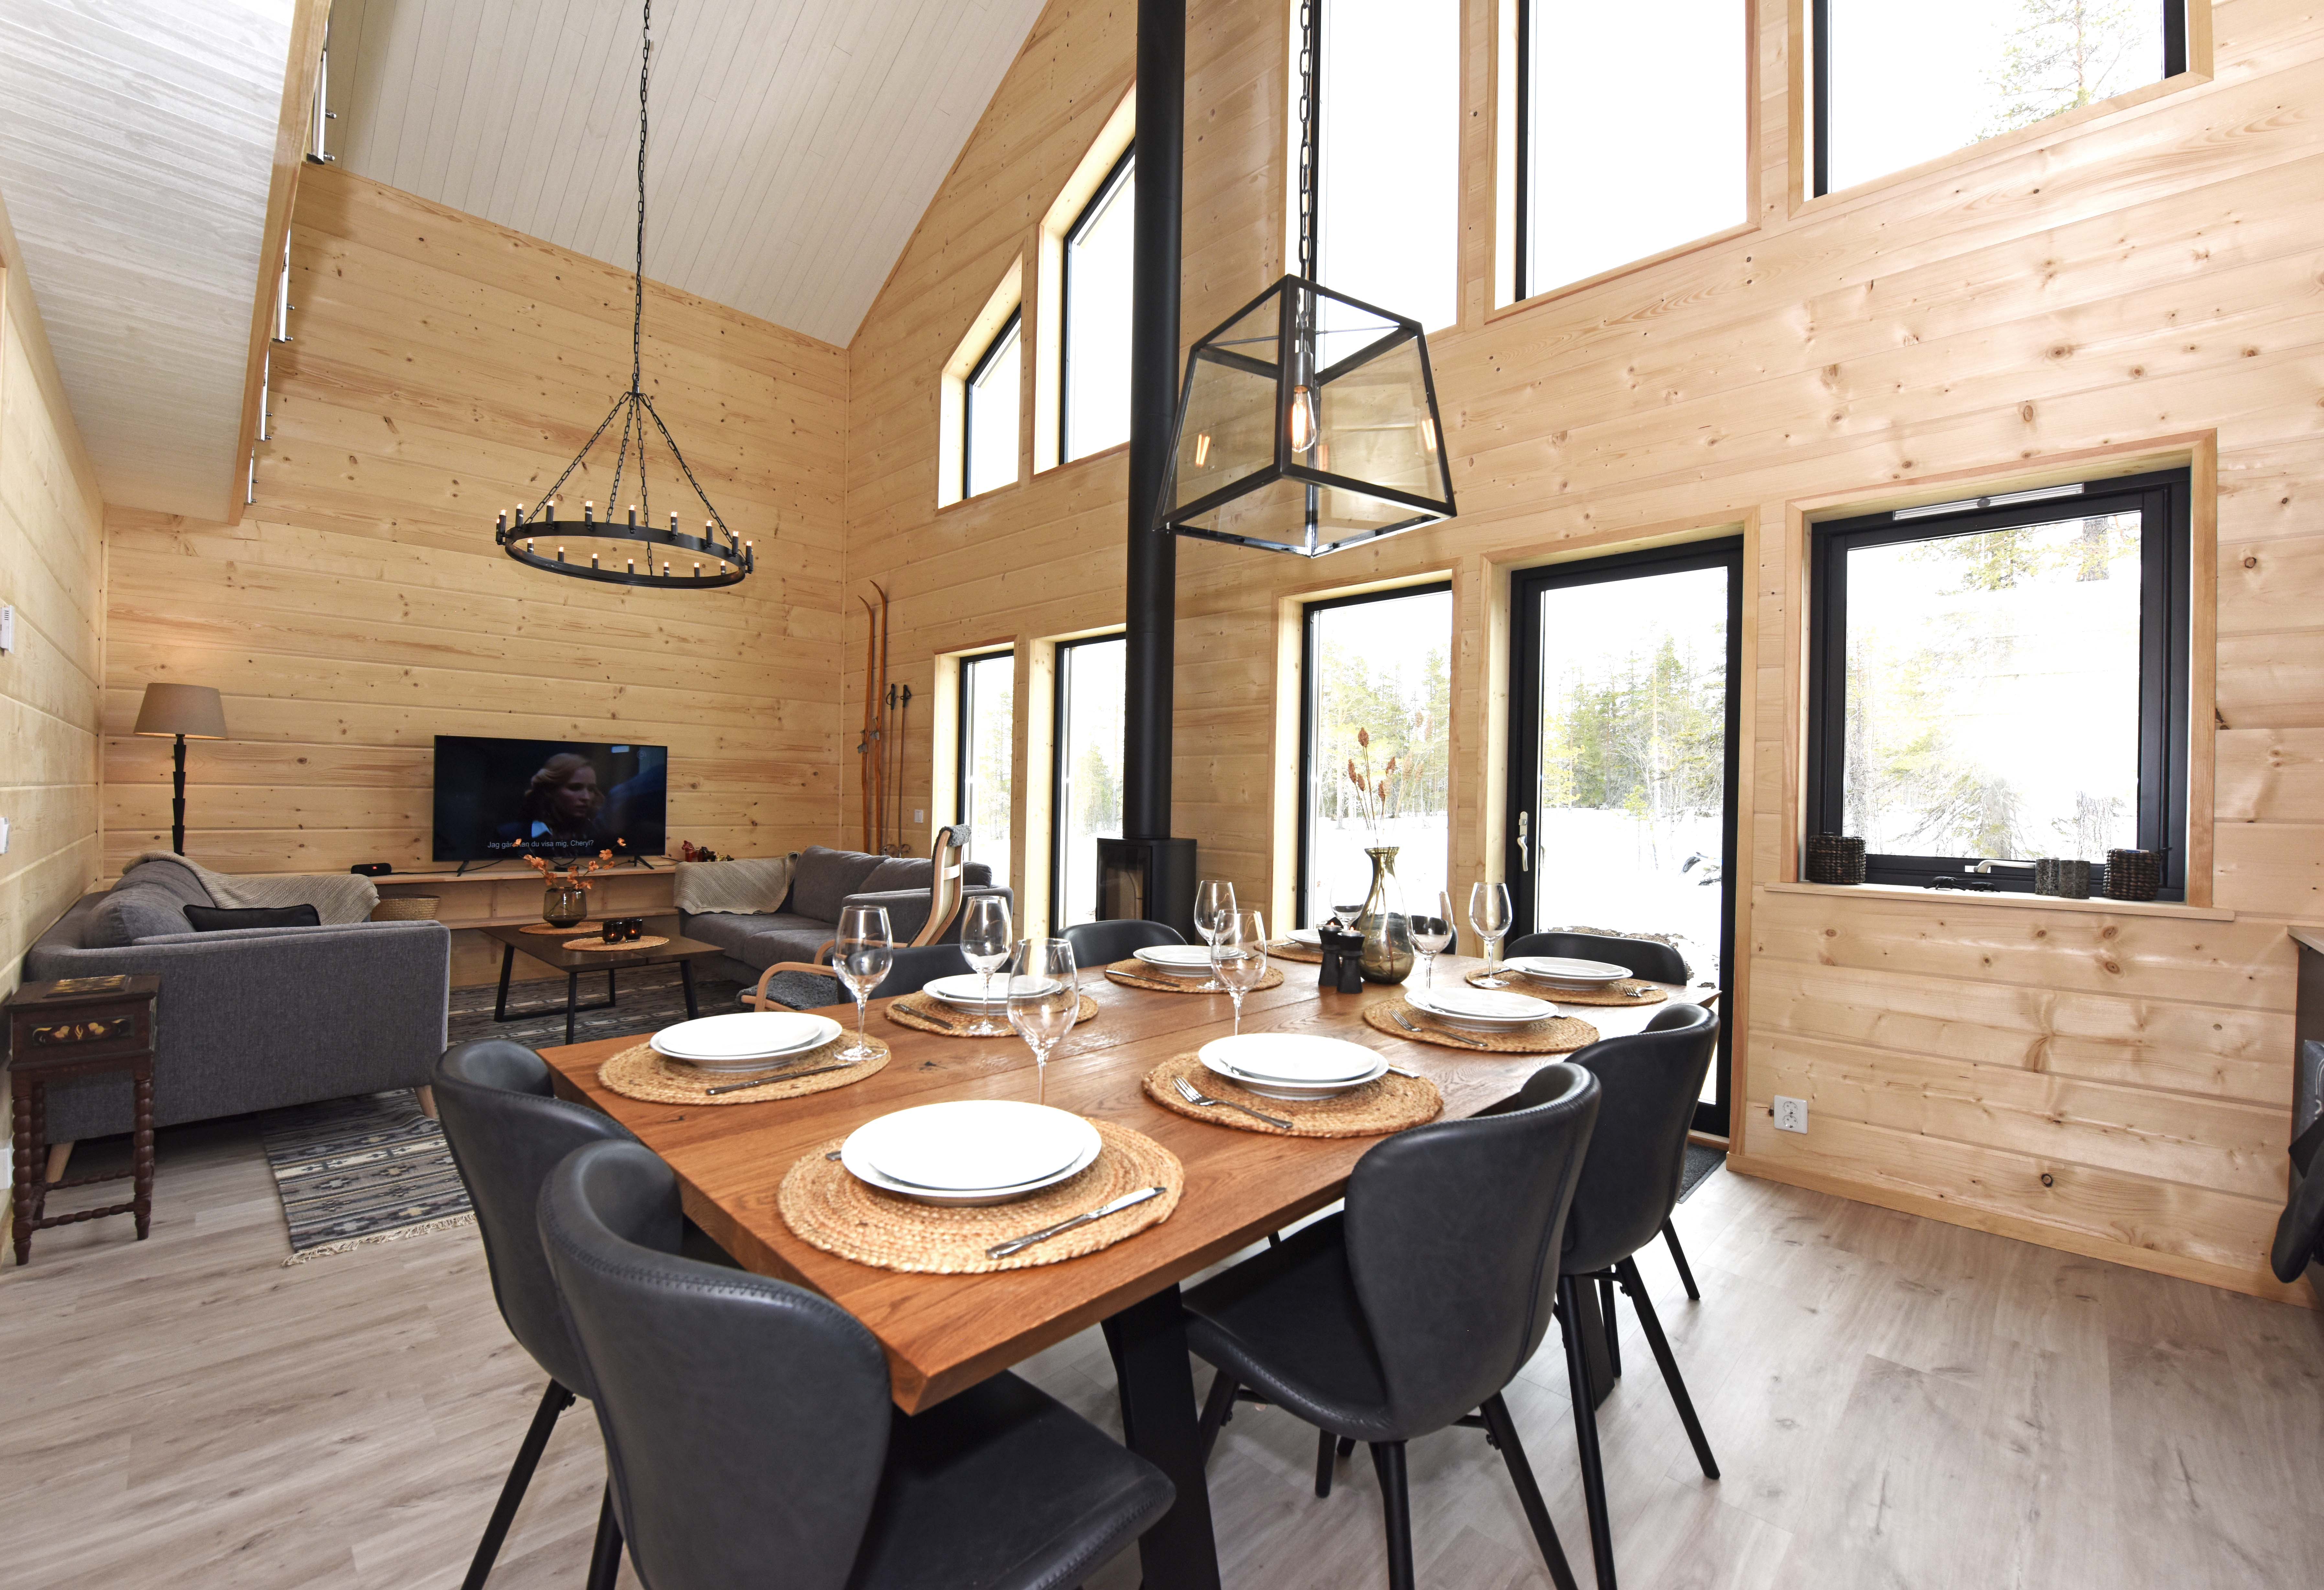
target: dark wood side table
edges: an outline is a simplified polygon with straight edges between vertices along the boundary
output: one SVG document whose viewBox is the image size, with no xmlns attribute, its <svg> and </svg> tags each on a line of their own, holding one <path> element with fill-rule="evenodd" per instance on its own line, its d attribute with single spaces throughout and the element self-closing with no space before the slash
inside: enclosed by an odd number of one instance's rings
<svg viewBox="0 0 2324 1590">
<path fill-rule="evenodd" d="M 81 978 L 25 985 L 6 1001 L 14 1126 L 14 1243 L 17 1265 L 26 1265 L 33 1232 L 121 1214 L 134 1214 L 138 1241 L 149 1235 L 154 1165 L 152 1072 L 159 976 Z M 48 1179 L 45 1109 L 48 1083 L 111 1072 L 126 1073 L 133 1088 L 133 1197 L 126 1202 L 56 1216 L 45 1215 L 45 1202 L 51 1190 L 125 1179 L 117 1174 Z"/>
</svg>

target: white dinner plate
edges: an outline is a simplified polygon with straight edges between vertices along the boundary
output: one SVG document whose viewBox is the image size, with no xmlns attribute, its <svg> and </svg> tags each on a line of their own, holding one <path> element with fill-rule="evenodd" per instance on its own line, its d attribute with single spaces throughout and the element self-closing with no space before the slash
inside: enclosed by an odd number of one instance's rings
<svg viewBox="0 0 2324 1590">
<path fill-rule="evenodd" d="M 1372 1065 L 1365 1071 L 1344 1081 L 1323 1084 L 1301 1084 L 1249 1075 L 1215 1058 L 1204 1056 L 1202 1060 L 1206 1069 L 1247 1091 L 1264 1097 L 1289 1102 L 1313 1101 L 1334 1097 L 1377 1080 L 1388 1073 L 1388 1062 L 1386 1055 L 1376 1055 Z"/>
<path fill-rule="evenodd" d="M 860 1127 L 843 1148 L 843 1161 L 852 1169 L 858 1160 L 888 1179 L 912 1188 L 947 1194 L 995 1194 L 1021 1190 L 1056 1177 L 1100 1142 L 1093 1125 L 1066 1111 L 1016 1101 L 985 1099 L 945 1102 L 894 1112 Z"/>
<path fill-rule="evenodd" d="M 1608 963 L 1563 957 L 1517 957 L 1503 963 L 1508 968 L 1526 977 L 1555 985 L 1592 989 L 1632 976 L 1627 968 Z"/>
<path fill-rule="evenodd" d="M 1320 929 L 1313 928 L 1294 929 L 1286 936 L 1289 941 L 1311 948 L 1320 947 L 1321 941 Z"/>
<path fill-rule="evenodd" d="M 979 1010 L 1002 1010 L 1007 1006 L 1011 979 L 1006 970 L 994 973 L 991 985 L 991 996 L 989 1002 L 982 997 L 983 979 L 977 974 L 955 975 L 931 980 L 923 990 L 943 1003 L 959 1007 Z M 1054 990 L 1058 985 L 1052 980 L 1043 985 L 1043 993 Z"/>
<path fill-rule="evenodd" d="M 1065 1181 L 1087 1169 L 1097 1156 L 1102 1144 L 1093 1140 L 1081 1155 L 1056 1171 L 1019 1186 L 969 1192 L 945 1192 L 908 1183 L 885 1175 L 858 1155 L 851 1158 L 843 1145 L 842 1167 L 867 1184 L 897 1195 L 931 1205 L 949 1206 L 985 1206 L 1010 1202 Z"/>
<path fill-rule="evenodd" d="M 1213 969 L 1210 947 L 1193 945 L 1159 945 L 1140 948 L 1135 952 L 1135 957 L 1141 962 L 1170 975 L 1186 977 L 1209 976 Z"/>
<path fill-rule="evenodd" d="M 1508 1030 L 1556 1016 L 1558 1009 L 1546 1000 L 1511 991 L 1449 988 L 1406 990 L 1405 999 L 1412 1006 L 1450 1025 L 1484 1030 Z"/>
<path fill-rule="evenodd" d="M 1303 1086 L 1347 1086 L 1367 1077 L 1384 1058 L 1379 1052 L 1345 1040 L 1309 1034 L 1269 1032 L 1237 1035 L 1211 1040 L 1197 1052 L 1205 1064 L 1240 1077 Z"/>
<path fill-rule="evenodd" d="M 761 1068 L 768 1061 L 806 1052 L 831 1040 L 843 1031 L 839 1023 L 830 1018 L 799 1012 L 745 1012 L 697 1019 L 660 1030 L 649 1040 L 650 1046 L 659 1053 L 706 1071 L 733 1071 Z"/>
</svg>

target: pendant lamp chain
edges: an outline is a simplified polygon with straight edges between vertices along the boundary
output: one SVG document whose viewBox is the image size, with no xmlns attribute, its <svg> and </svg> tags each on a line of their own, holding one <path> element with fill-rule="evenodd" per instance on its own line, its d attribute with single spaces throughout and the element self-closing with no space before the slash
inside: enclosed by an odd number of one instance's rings
<svg viewBox="0 0 2324 1590">
<path fill-rule="evenodd" d="M 1319 138 L 1318 116 L 1318 66 L 1315 45 L 1315 0 L 1301 0 L 1300 14 L 1301 40 L 1298 59 L 1300 83 L 1298 111 L 1300 128 L 1298 186 L 1299 225 L 1297 245 L 1297 274 L 1310 281 L 1316 280 L 1317 227 L 1316 198 Z"/>
</svg>

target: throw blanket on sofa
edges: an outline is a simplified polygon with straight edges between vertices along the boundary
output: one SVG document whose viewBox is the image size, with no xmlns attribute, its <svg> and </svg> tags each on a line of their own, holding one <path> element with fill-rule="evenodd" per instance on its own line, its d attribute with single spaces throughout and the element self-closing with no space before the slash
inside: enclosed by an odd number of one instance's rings
<svg viewBox="0 0 2324 1590">
<path fill-rule="evenodd" d="M 733 860 L 706 863 L 678 863 L 673 882 L 674 901 L 679 911 L 690 914 L 717 912 L 748 914 L 778 912 L 790 889 L 793 860 L 787 857 Z"/>
<path fill-rule="evenodd" d="M 135 857 L 123 868 L 124 874 L 144 863 L 165 863 L 183 868 L 196 877 L 218 907 L 267 908 L 313 904 L 323 926 L 367 921 L 379 899 L 377 888 L 368 877 L 349 874 L 224 874 L 206 869 L 172 852 L 147 852 Z"/>
</svg>

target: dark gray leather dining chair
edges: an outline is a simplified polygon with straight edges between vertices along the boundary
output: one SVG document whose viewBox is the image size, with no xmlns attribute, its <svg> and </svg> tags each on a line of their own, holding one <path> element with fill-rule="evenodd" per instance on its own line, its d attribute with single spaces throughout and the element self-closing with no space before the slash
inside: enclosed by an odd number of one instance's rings
<svg viewBox="0 0 2324 1590">
<path fill-rule="evenodd" d="M 1635 976 L 1659 983 L 1685 985 L 1692 971 L 1676 948 L 1654 940 L 1563 931 L 1547 931 L 1525 935 L 1508 948 L 1507 956 L 1541 956 L 1597 960 L 1624 966 Z M 1661 1234 L 1689 1299 L 1700 1300 L 1700 1292 L 1674 1224 L 1665 1218 Z M 1605 1312 L 1611 1320 L 1611 1287 L 1606 1289 Z"/>
<path fill-rule="evenodd" d="M 1202 1416 L 1206 1446 L 1242 1387 L 1319 1428 L 1322 1457 L 1338 1442 L 1368 1442 L 1381 1485 L 1391 1590 L 1412 1590 L 1415 1571 L 1406 1465 L 1406 1443 L 1457 1424 L 1482 1424 L 1500 1451 L 1558 1590 L 1576 1585 L 1501 1393 L 1539 1346 L 1550 1324 L 1563 1228 L 1599 1108 L 1600 1081 L 1582 1068 L 1554 1066 L 1536 1076 L 1535 1099 L 1506 1113 L 1417 1127 L 1382 1140 L 1359 1159 L 1347 1186 L 1344 1209 L 1186 1292 L 1190 1347 L 1219 1370 Z"/>
<path fill-rule="evenodd" d="M 1077 969 L 1101 971 L 1106 966 L 1129 957 L 1143 948 L 1186 943 L 1185 936 L 1165 923 L 1139 920 L 1087 922 L 1065 929 L 1063 937 L 1072 945 Z"/>
<path fill-rule="evenodd" d="M 592 1374 L 615 1504 L 639 1581 L 650 1590 L 713 1590 L 778 1583 L 787 1590 L 1057 1590 L 1078 1585 L 1170 1509 L 1176 1491 L 1159 1471 L 1015 1375 L 1003 1373 L 914 1417 L 892 1409 L 888 1366 L 877 1340 L 849 1314 L 814 1292 L 772 1279 L 705 1266 L 678 1255 L 681 1223 L 676 1174 L 643 1145 L 606 1142 L 580 1149 L 552 1172 L 538 1209 L 541 1238 L 572 1331 Z"/>
</svg>

